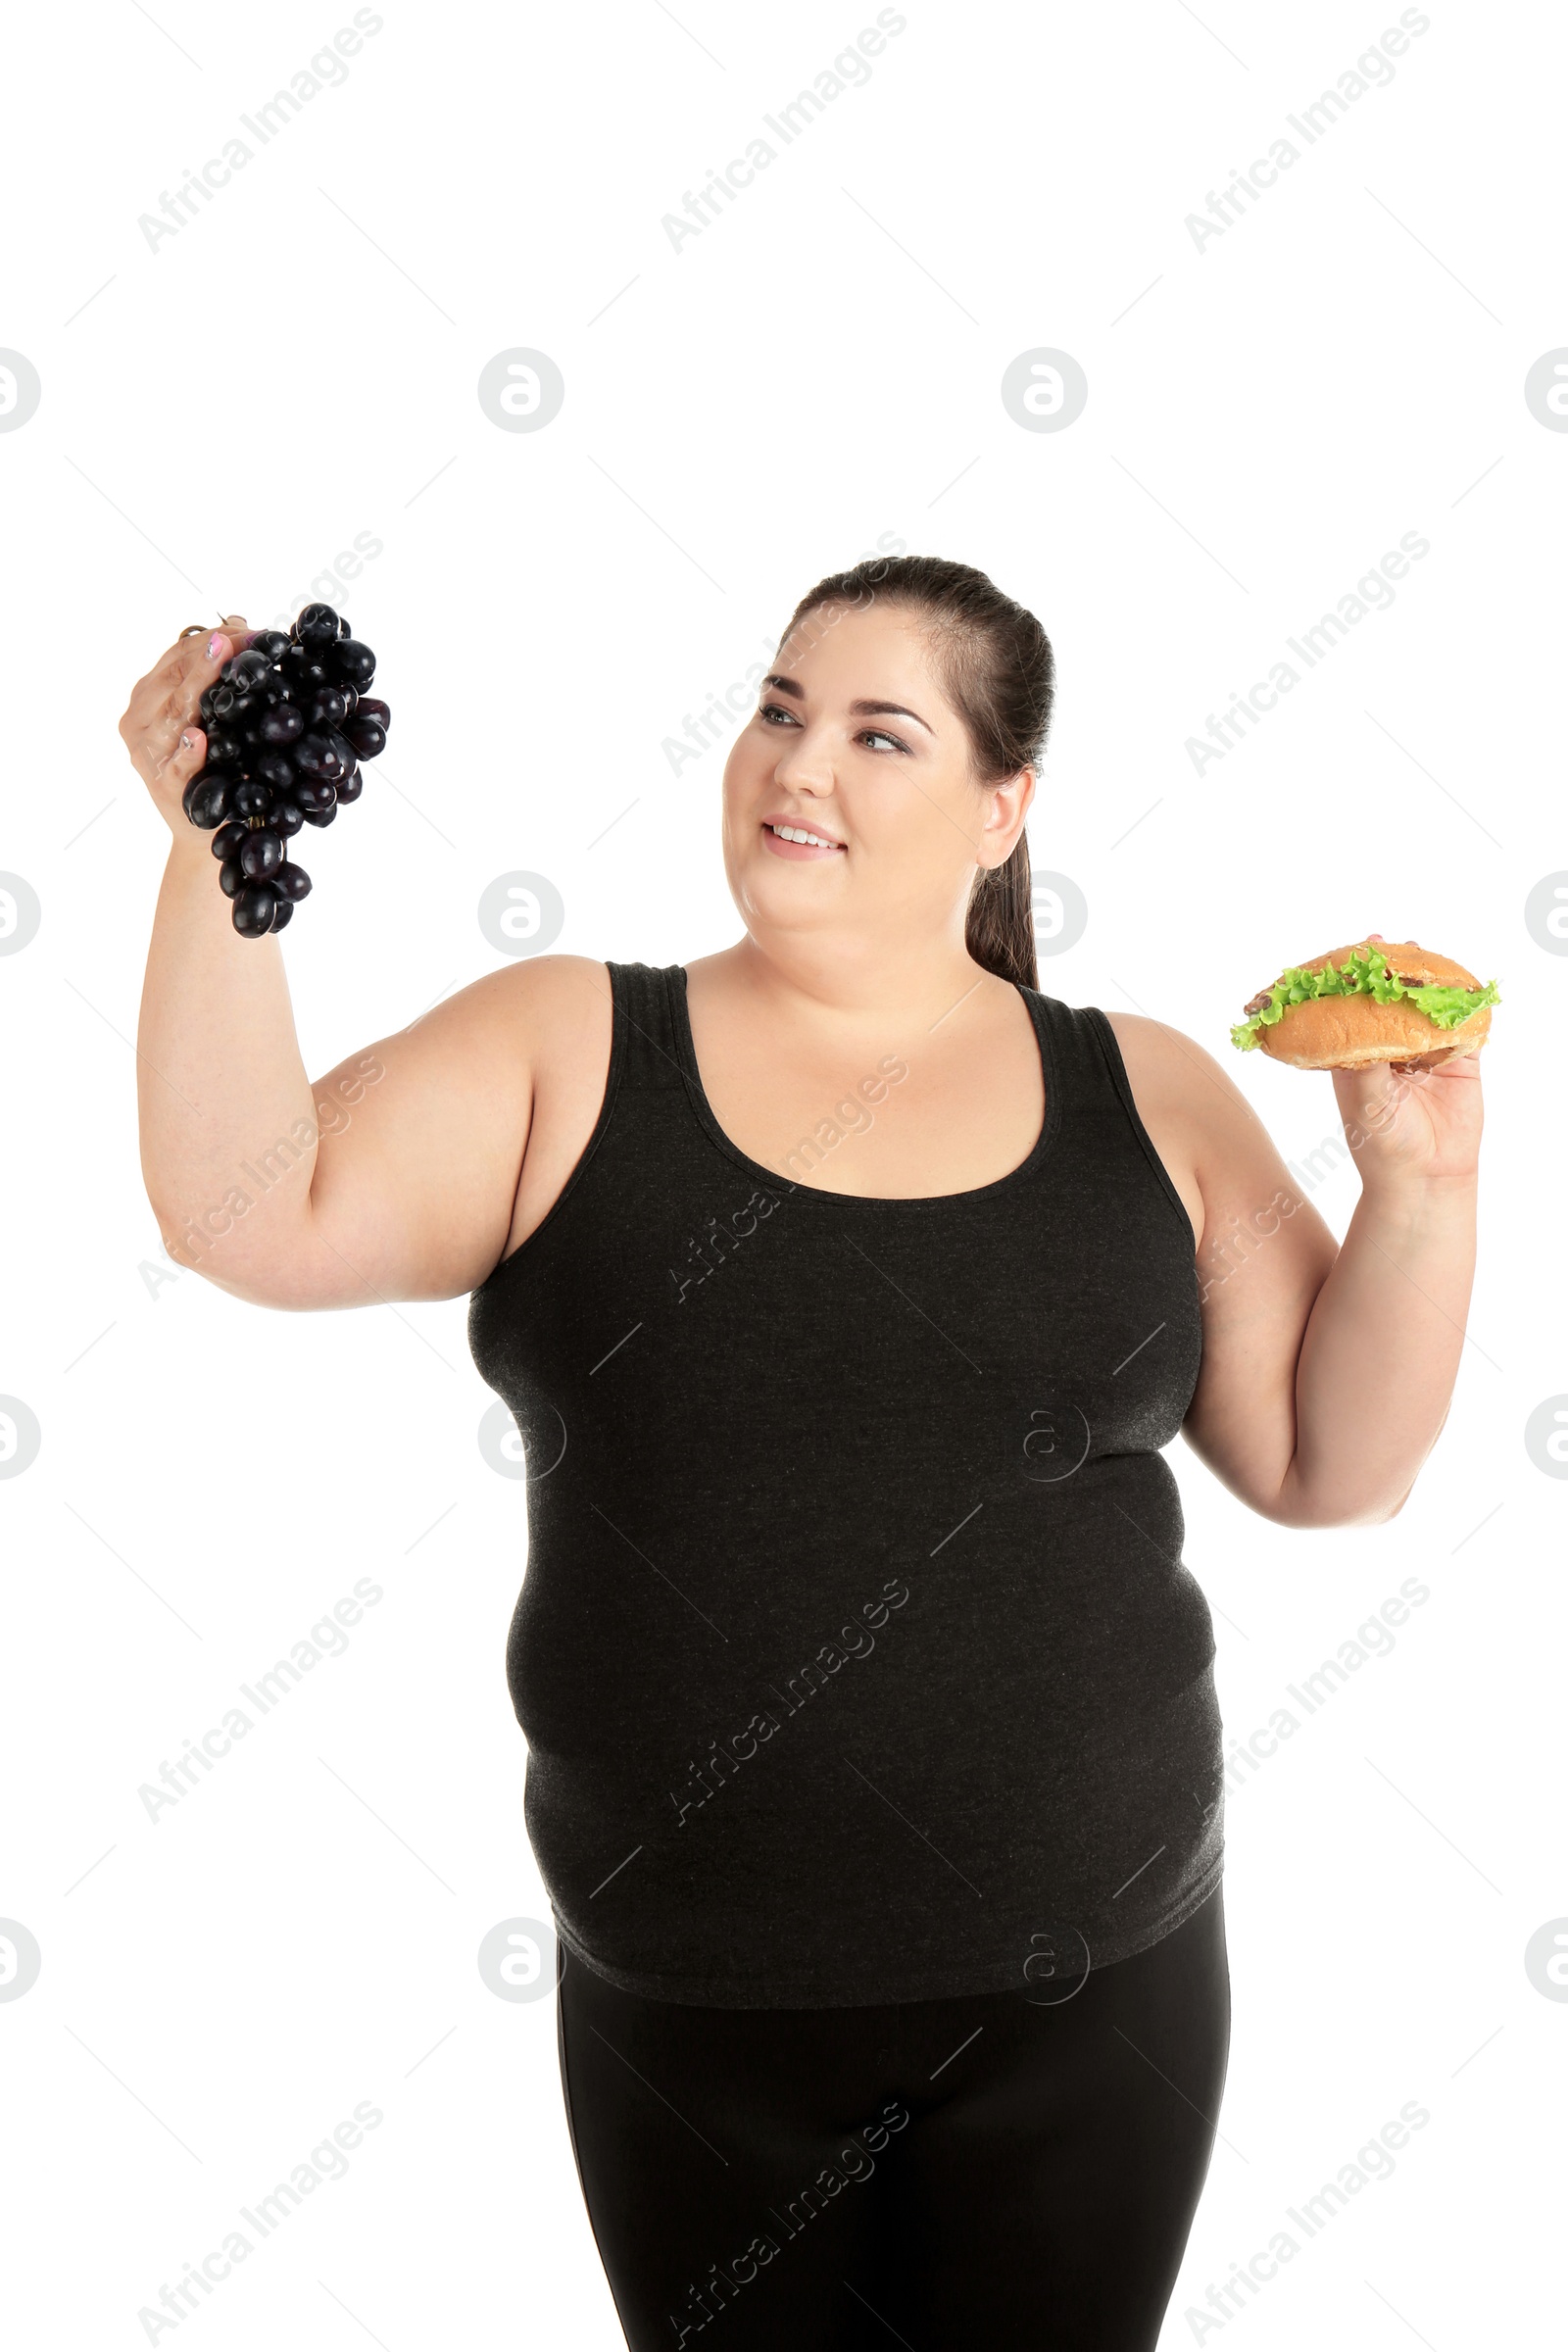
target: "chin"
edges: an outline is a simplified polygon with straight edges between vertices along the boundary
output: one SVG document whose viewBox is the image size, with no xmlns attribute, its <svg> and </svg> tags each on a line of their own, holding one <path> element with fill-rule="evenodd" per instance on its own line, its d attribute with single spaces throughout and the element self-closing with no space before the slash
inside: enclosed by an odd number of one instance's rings
<svg viewBox="0 0 1568 2352">
<path fill-rule="evenodd" d="M 741 910 L 782 930 L 811 926 L 840 902 L 836 875 L 829 881 L 825 863 L 788 863 L 772 858 L 762 849 L 730 867 L 731 890 Z"/>
</svg>

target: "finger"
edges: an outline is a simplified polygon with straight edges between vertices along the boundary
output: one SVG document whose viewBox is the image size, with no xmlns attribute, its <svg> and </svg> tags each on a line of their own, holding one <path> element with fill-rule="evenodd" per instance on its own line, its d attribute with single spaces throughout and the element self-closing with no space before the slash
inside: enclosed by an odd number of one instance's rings
<svg viewBox="0 0 1568 2352">
<path fill-rule="evenodd" d="M 171 687 L 195 681 L 190 707 L 231 655 L 244 649 L 255 633 L 249 630 L 242 615 L 231 614 L 211 632 L 178 639 L 162 665 Z"/>
<path fill-rule="evenodd" d="M 242 616 L 235 615 L 206 637 L 187 638 L 176 645 L 164 698 L 148 729 L 160 733 L 160 749 L 167 750 L 181 727 L 196 717 L 201 695 L 214 681 L 224 663 L 247 643 L 253 633 L 247 630 Z"/>
<path fill-rule="evenodd" d="M 146 754 L 148 780 L 181 790 L 205 763 L 207 740 L 205 731 L 197 726 L 181 729 L 168 749 L 160 752 L 149 743 Z"/>
</svg>

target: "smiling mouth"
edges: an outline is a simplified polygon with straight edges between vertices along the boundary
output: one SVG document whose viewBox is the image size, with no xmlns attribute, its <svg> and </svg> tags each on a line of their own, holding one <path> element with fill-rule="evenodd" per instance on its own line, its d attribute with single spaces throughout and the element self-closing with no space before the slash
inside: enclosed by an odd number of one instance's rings
<svg viewBox="0 0 1568 2352">
<path fill-rule="evenodd" d="M 845 845 L 802 826 L 768 820 L 764 820 L 764 829 L 779 839 L 796 845 L 829 851 L 841 850 Z"/>
</svg>

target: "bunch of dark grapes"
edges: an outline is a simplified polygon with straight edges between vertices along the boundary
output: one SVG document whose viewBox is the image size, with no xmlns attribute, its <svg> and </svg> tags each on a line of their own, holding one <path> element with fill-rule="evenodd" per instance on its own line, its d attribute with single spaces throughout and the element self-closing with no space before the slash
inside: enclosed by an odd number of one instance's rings
<svg viewBox="0 0 1568 2352">
<path fill-rule="evenodd" d="M 376 660 L 369 647 L 354 638 L 348 621 L 323 603 L 305 606 L 288 631 L 265 630 L 223 664 L 218 679 L 200 698 L 200 718 L 207 735 L 206 764 L 184 789 L 182 807 L 191 823 L 213 832 L 221 889 L 232 902 L 232 925 L 242 936 L 257 937 L 283 928 L 311 887 L 310 875 L 287 857 L 286 845 L 303 824 L 326 827 L 364 789 L 360 763 L 384 748 L 390 717 L 387 704 L 366 694 L 373 679 Z"/>
</svg>

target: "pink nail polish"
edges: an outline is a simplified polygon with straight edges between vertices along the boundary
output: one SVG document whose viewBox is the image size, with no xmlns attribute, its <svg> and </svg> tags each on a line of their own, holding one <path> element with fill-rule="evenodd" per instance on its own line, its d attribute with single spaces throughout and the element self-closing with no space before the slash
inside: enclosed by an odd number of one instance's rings
<svg viewBox="0 0 1568 2352">
<path fill-rule="evenodd" d="M 209 639 L 207 651 L 209 660 L 219 659 L 220 650 L 226 642 L 226 638 L 223 632 L 215 632 Z"/>
</svg>

